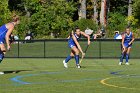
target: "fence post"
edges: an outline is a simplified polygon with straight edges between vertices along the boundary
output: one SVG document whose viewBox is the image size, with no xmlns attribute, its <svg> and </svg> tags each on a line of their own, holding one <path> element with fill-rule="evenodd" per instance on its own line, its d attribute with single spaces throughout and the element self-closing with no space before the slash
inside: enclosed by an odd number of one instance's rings
<svg viewBox="0 0 140 93">
<path fill-rule="evenodd" d="M 47 40 L 44 40 L 44 58 L 46 58 L 46 52 L 45 54 L 46 50 L 46 45 L 45 41 Z"/>
<path fill-rule="evenodd" d="M 101 40 L 99 40 L 99 57 L 101 60 Z"/>
</svg>

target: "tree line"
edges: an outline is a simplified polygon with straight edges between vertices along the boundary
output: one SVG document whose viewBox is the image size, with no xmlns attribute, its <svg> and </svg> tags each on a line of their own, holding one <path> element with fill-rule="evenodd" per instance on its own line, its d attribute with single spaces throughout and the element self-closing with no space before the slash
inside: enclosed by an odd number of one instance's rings
<svg viewBox="0 0 140 93">
<path fill-rule="evenodd" d="M 14 34 L 18 35 L 22 40 L 28 31 L 31 31 L 36 39 L 53 38 L 49 35 L 53 35 L 55 39 L 56 38 L 66 38 L 71 31 L 77 26 L 81 28 L 83 31 L 87 28 L 93 29 L 95 34 L 99 28 L 104 27 L 109 38 L 113 37 L 115 31 L 117 30 L 123 32 L 126 27 L 129 25 L 134 32 L 136 37 L 138 38 L 140 33 L 139 34 L 140 12 L 140 1 L 138 0 L 3 0 L 1 1 L 0 2 L 0 25 L 1 25 L 10 21 L 13 14 L 16 14 L 20 16 L 21 24 L 17 26 L 14 32 Z"/>
</svg>

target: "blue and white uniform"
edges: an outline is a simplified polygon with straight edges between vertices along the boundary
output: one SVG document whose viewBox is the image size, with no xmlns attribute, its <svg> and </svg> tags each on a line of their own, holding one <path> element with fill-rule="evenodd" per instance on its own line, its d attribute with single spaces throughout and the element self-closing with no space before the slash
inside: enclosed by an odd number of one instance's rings
<svg viewBox="0 0 140 93">
<path fill-rule="evenodd" d="M 72 48 L 75 46 L 77 47 L 77 46 L 74 41 L 72 37 L 72 35 L 68 41 L 68 45 L 71 49 Z M 81 35 L 79 36 L 78 37 L 76 33 L 74 33 L 74 35 L 76 38 L 78 42 L 81 37 Z"/>
<path fill-rule="evenodd" d="M 122 38 L 121 34 L 116 34 L 114 37 L 114 39 L 122 39 Z"/>
<path fill-rule="evenodd" d="M 125 48 L 132 47 L 132 43 L 130 46 L 129 43 L 131 42 L 132 38 L 132 33 L 131 31 L 129 35 L 125 34 L 124 42 L 124 46 L 127 47 Z"/>
<path fill-rule="evenodd" d="M 5 37 L 8 30 L 6 27 L 6 25 L 2 25 L 0 28 L 0 44 L 3 44 L 5 41 Z"/>
</svg>

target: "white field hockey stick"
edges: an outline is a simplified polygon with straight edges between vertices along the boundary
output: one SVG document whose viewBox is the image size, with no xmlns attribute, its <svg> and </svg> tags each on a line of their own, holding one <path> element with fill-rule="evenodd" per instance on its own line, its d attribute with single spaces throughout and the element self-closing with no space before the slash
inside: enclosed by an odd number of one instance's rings
<svg viewBox="0 0 140 93">
<path fill-rule="evenodd" d="M 86 55 L 87 50 L 89 46 L 88 44 L 84 52 Z M 85 55 L 83 57 L 83 54 L 80 61 L 80 65 L 81 64 L 83 59 Z"/>
</svg>

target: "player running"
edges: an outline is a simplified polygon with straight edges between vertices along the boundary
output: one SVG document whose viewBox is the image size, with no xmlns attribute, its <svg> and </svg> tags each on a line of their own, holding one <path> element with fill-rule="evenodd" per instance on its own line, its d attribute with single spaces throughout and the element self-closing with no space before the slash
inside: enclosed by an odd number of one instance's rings
<svg viewBox="0 0 140 93">
<path fill-rule="evenodd" d="M 15 26 L 15 25 L 19 24 L 19 17 L 18 16 L 14 16 L 13 19 L 13 21 L 3 25 L 0 27 L 0 63 L 1 63 L 3 59 L 5 54 L 6 54 L 6 49 L 4 44 L 6 40 L 7 47 L 7 50 L 10 50 L 10 45 L 9 38 Z M 0 74 L 3 74 L 3 72 L 0 72 Z"/>
<path fill-rule="evenodd" d="M 133 34 L 130 30 L 130 28 L 126 28 L 126 30 L 124 34 L 122 36 L 122 46 L 123 50 L 122 48 L 122 54 L 120 58 L 120 62 L 119 65 L 122 65 L 123 59 L 125 55 L 126 61 L 126 65 L 129 65 L 128 61 L 129 59 L 129 55 L 132 45 L 133 41 L 134 43 L 134 39 L 135 39 Z"/>
<path fill-rule="evenodd" d="M 67 64 L 72 57 L 74 56 L 75 57 L 76 65 L 77 68 L 81 68 L 79 62 L 79 50 L 82 54 L 83 57 L 85 54 L 82 49 L 78 41 L 79 41 L 79 40 L 82 35 L 88 39 L 88 45 L 90 45 L 90 36 L 79 30 L 81 29 L 77 28 L 76 28 L 74 32 L 72 30 L 72 32 L 68 38 L 68 45 L 71 49 L 71 51 L 70 55 L 67 56 L 67 57 L 63 62 L 65 68 L 68 68 L 68 65 Z"/>
</svg>

